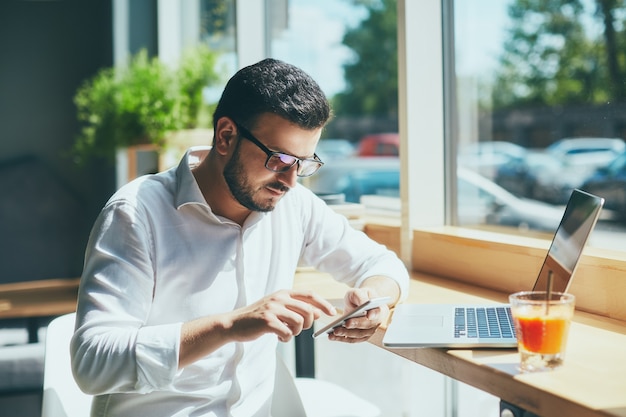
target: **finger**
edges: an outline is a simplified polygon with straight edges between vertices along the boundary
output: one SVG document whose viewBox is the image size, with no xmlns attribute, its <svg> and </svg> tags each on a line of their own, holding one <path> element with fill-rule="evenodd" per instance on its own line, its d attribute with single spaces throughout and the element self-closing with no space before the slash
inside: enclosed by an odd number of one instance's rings
<svg viewBox="0 0 626 417">
<path fill-rule="evenodd" d="M 322 314 L 319 308 L 305 302 L 295 299 L 290 298 L 281 303 L 281 310 L 277 310 L 276 314 L 293 329 L 295 334 L 299 334 L 303 328 L 310 328 L 313 324 L 315 319 L 319 318 Z"/>
<path fill-rule="evenodd" d="M 367 311 L 367 315 L 366 315 L 369 320 L 373 322 L 382 322 L 388 316 L 390 311 L 388 306 L 387 305 L 383 305 L 381 306 Z"/>
<path fill-rule="evenodd" d="M 380 325 L 380 321 L 376 320 L 371 320 L 366 316 L 358 317 L 352 318 L 346 321 L 342 327 L 350 330 L 355 329 L 365 330 L 378 327 Z"/>
<path fill-rule="evenodd" d="M 344 327 L 348 329 L 361 329 L 376 328 L 382 323 L 384 319 L 388 314 L 389 310 L 387 306 L 384 305 L 379 307 L 371 309 L 366 311 L 365 315 L 349 319 L 344 323 Z"/>
<path fill-rule="evenodd" d="M 362 319 L 351 319 L 351 321 L 346 323 L 342 326 L 335 328 L 335 333 L 339 335 L 348 336 L 353 335 L 357 335 L 361 332 L 370 332 L 372 333 L 380 326 L 381 322 L 373 322 L 366 319 Z"/>
<path fill-rule="evenodd" d="M 326 299 L 310 291 L 295 291 L 295 290 L 291 292 L 291 297 L 298 300 L 308 304 L 318 309 L 317 313 L 321 312 L 327 315 L 333 316 L 337 314 L 335 307 Z M 317 315 L 316 319 L 320 317 Z"/>
<path fill-rule="evenodd" d="M 289 308 L 286 304 L 274 302 L 268 304 L 269 308 L 266 315 L 267 326 L 269 327 L 271 332 L 275 333 L 280 338 L 278 339 L 284 342 L 290 340 L 292 337 L 301 333 L 307 320 L 303 315 Z"/>
<path fill-rule="evenodd" d="M 370 339 L 368 338 L 370 337 L 363 338 L 357 339 L 359 338 L 340 337 L 332 335 L 329 335 L 329 340 L 344 343 L 348 343 L 352 344 L 353 343 L 358 343 L 365 342 Z"/>
<path fill-rule="evenodd" d="M 346 292 L 344 299 L 347 309 L 353 309 L 371 299 L 373 295 L 368 288 L 352 288 Z"/>
<path fill-rule="evenodd" d="M 300 334 L 303 328 L 309 328 L 313 326 L 314 321 L 322 315 L 321 307 L 327 312 L 332 314 L 334 309 L 328 301 L 309 291 L 297 291 L 281 290 L 267 297 L 265 302 L 268 309 L 292 330 L 294 335 Z"/>
<path fill-rule="evenodd" d="M 252 330 L 248 330 L 248 332 L 271 332 L 276 334 L 282 342 L 288 340 L 294 335 L 301 334 L 305 321 L 311 322 L 311 318 L 305 318 L 306 313 L 302 313 L 302 308 L 294 307 L 294 304 L 300 304 L 307 308 L 305 303 L 293 299 L 281 292 L 277 292 L 259 301 L 245 310 L 251 310 L 246 314 L 252 314 L 251 318 L 241 320 L 240 322 L 247 325 L 239 326 L 245 329 L 254 327 L 255 323 L 264 327 L 264 331 L 260 328 L 256 331 Z M 313 309 L 309 305 L 308 310 Z"/>
<path fill-rule="evenodd" d="M 277 335 L 278 339 L 282 342 L 289 342 L 294 335 L 292 328 L 287 324 L 283 322 L 277 320 L 277 321 L 269 325 L 271 332 Z"/>
<path fill-rule="evenodd" d="M 364 329 L 354 329 L 338 328 L 329 335 L 329 339 L 334 341 L 338 341 L 348 343 L 356 343 L 368 340 L 375 332 L 376 328 Z"/>
<path fill-rule="evenodd" d="M 286 306 L 281 312 L 277 313 L 277 317 L 280 322 L 288 328 L 292 336 L 300 334 L 304 328 L 310 327 L 312 320 L 310 316 L 302 313 L 298 311 L 295 311 Z"/>
</svg>

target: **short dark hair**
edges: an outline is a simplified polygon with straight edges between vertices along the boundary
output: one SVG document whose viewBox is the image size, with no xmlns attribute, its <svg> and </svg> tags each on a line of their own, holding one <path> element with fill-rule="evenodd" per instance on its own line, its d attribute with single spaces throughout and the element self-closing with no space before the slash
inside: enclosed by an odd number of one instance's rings
<svg viewBox="0 0 626 417">
<path fill-rule="evenodd" d="M 249 128 L 253 128 L 257 118 L 264 113 L 273 113 L 307 130 L 314 129 L 325 126 L 330 118 L 331 112 L 329 103 L 318 84 L 307 73 L 295 66 L 276 59 L 265 59 L 255 64 L 243 68 L 236 73 L 228 82 L 219 101 L 213 116 L 214 130 L 218 120 L 222 117 L 229 117 Z"/>
</svg>

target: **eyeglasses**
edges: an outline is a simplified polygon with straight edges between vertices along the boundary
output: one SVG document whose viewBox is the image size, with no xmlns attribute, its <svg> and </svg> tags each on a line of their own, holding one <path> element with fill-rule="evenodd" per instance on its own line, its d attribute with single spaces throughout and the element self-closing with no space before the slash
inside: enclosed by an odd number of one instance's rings
<svg viewBox="0 0 626 417">
<path fill-rule="evenodd" d="M 235 121 L 235 124 L 241 135 L 243 137 L 249 140 L 257 146 L 267 154 L 267 159 L 265 163 L 265 166 L 268 170 L 281 173 L 289 170 L 297 163 L 297 176 L 302 177 L 307 177 L 312 175 L 318 171 L 324 163 L 315 153 L 313 158 L 302 159 L 288 154 L 272 151 L 269 149 L 262 143 L 248 130 Z"/>
</svg>

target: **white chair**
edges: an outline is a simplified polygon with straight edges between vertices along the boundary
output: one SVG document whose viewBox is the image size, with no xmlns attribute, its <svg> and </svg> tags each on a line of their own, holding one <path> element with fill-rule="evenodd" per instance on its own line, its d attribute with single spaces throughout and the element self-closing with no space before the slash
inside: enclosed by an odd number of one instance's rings
<svg viewBox="0 0 626 417">
<path fill-rule="evenodd" d="M 272 417 L 379 417 L 382 413 L 377 406 L 357 396 L 348 390 L 334 383 L 314 378 L 293 377 L 281 356 L 277 354 L 276 378 L 272 412 Z"/>
<path fill-rule="evenodd" d="M 292 378 L 288 381 L 294 382 L 305 410 L 308 417 L 379 417 L 382 411 L 374 404 L 356 395 L 350 391 L 336 384 L 326 381 L 314 378 Z M 277 392 L 273 395 L 277 396 Z"/>
<path fill-rule="evenodd" d="M 45 343 L 42 417 L 88 417 L 90 413 L 91 401 L 91 396 L 84 393 L 80 390 L 75 382 L 71 371 L 69 343 L 74 330 L 75 314 L 71 313 L 56 318 L 49 323 L 46 335 Z"/>
<path fill-rule="evenodd" d="M 376 406 L 341 387 L 332 383 L 312 378 L 294 378 L 279 355 L 277 355 L 276 379 L 272 410 L 272 417 L 380 417 L 380 411 Z M 85 417 L 89 415 L 92 397 L 80 391 L 73 378 L 70 361 L 69 343 L 74 330 L 75 314 L 71 313 L 52 320 L 48 326 L 45 345 L 42 417 Z"/>
</svg>

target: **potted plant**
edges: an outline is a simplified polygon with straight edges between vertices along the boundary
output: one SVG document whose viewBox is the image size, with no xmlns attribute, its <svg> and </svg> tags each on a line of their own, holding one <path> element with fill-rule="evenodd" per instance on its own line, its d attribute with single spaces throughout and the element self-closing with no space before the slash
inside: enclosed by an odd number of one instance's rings
<svg viewBox="0 0 626 417">
<path fill-rule="evenodd" d="M 203 91 L 207 86 L 218 83 L 221 79 L 215 68 L 216 67 L 217 55 L 206 46 L 202 45 L 188 49 L 183 52 L 179 67 L 176 72 L 176 84 L 178 88 L 178 97 L 180 101 L 180 109 L 184 128 L 189 129 L 194 129 L 198 127 L 206 127 L 211 125 L 211 115 L 216 103 L 207 106 L 203 97 Z"/>
<path fill-rule="evenodd" d="M 214 68 L 217 55 L 205 46 L 199 46 L 184 52 L 177 69 L 171 69 L 157 58 L 150 58 L 144 49 L 131 57 L 127 66 L 118 68 L 106 68 L 101 70 L 93 77 L 84 82 L 78 89 L 74 99 L 77 109 L 77 116 L 82 125 L 81 130 L 73 145 L 73 154 L 78 163 L 84 163 L 93 157 L 114 158 L 118 149 L 138 145 L 151 144 L 160 152 L 166 147 L 169 135 L 181 129 L 196 128 L 199 124 L 201 110 L 207 111 L 202 99 L 202 89 L 220 79 Z M 205 124 L 210 121 L 205 118 Z"/>
<path fill-rule="evenodd" d="M 161 151 L 159 165 L 163 168 L 167 168 L 178 162 L 180 157 L 188 147 L 199 144 L 209 145 L 212 137 L 212 114 L 217 103 L 208 104 L 204 96 L 204 90 L 209 86 L 217 84 L 222 79 L 216 70 L 217 55 L 206 46 L 197 46 L 183 52 L 176 74 L 177 95 L 179 99 L 178 115 L 181 125 L 178 129 L 167 133 L 164 146 Z"/>
</svg>

